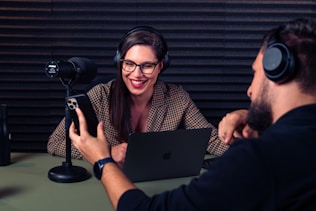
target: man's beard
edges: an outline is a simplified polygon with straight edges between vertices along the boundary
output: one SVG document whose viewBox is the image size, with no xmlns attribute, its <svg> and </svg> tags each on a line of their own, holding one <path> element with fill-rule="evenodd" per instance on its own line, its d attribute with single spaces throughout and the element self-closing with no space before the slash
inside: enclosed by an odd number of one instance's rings
<svg viewBox="0 0 316 211">
<path fill-rule="evenodd" d="M 258 131 L 260 133 L 262 132 L 272 124 L 272 111 L 271 106 L 268 101 L 268 95 L 267 84 L 263 84 L 264 88 L 261 90 L 261 94 L 260 99 L 252 102 L 249 108 L 248 114 L 247 117 L 247 122 L 249 126 L 253 129 Z"/>
</svg>

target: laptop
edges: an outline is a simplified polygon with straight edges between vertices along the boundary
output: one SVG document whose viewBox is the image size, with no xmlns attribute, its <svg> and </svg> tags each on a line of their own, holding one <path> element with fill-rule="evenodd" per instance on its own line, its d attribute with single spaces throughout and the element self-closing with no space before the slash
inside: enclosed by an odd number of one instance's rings
<svg viewBox="0 0 316 211">
<path fill-rule="evenodd" d="M 185 129 L 170 131 L 140 133 L 134 133 L 129 136 L 125 162 L 123 167 L 123 171 L 132 182 L 139 182 L 173 178 L 195 176 L 199 175 L 207 148 L 207 145 L 211 135 L 211 128 L 203 128 L 201 129 Z"/>
</svg>

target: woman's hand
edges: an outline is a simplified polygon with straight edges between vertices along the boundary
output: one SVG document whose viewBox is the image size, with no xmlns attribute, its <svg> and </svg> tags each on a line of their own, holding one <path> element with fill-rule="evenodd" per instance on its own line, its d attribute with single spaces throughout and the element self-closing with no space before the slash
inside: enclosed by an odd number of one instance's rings
<svg viewBox="0 0 316 211">
<path fill-rule="evenodd" d="M 122 168 L 124 163 L 126 154 L 127 146 L 129 144 L 125 143 L 121 143 L 121 144 L 113 146 L 112 147 L 111 151 L 112 157 L 116 163 L 117 163 L 120 168 Z"/>
</svg>

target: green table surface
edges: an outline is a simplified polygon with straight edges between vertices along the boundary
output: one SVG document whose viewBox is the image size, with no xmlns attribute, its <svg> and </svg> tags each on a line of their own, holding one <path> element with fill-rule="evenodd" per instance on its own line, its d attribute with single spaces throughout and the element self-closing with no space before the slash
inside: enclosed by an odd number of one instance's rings
<svg viewBox="0 0 316 211">
<path fill-rule="evenodd" d="M 52 181 L 48 178 L 48 172 L 53 168 L 57 166 L 61 166 L 66 158 L 55 157 L 45 153 L 12 153 L 11 158 L 12 164 L 5 166 L 0 166 L 0 211 L 60 211 L 109 211 L 113 209 L 101 184 L 98 180 L 93 177 L 80 182 L 66 183 L 60 183 Z M 184 178 L 179 178 L 153 181 L 136 183 L 136 186 L 144 191 L 149 195 L 151 195 L 175 188 L 182 184 L 187 184 L 193 177 L 186 177 Z M 79 166 L 84 168 L 92 175 L 92 168 L 85 160 L 75 160 L 71 160 L 73 166 Z"/>
</svg>

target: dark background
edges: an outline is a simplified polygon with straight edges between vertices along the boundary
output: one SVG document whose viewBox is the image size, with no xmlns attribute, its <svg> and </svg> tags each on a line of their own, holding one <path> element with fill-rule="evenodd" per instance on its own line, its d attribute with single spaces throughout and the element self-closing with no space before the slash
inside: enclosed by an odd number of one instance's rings
<svg viewBox="0 0 316 211">
<path fill-rule="evenodd" d="M 64 106 L 65 88 L 57 78 L 51 79 L 46 76 L 44 69 L 46 63 L 53 60 L 67 60 L 73 56 L 86 57 L 93 60 L 98 65 L 98 78 L 115 73 L 112 59 L 121 36 L 132 27 L 139 25 L 150 25 L 161 31 L 169 44 L 169 52 L 171 59 L 171 67 L 162 74 L 161 79 L 183 85 L 207 119 L 216 126 L 223 115 L 233 110 L 248 107 L 250 101 L 245 94 L 252 77 L 251 66 L 260 46 L 261 37 L 266 30 L 277 26 L 281 23 L 297 17 L 315 17 L 315 1 L 309 0 L 304 1 L 248 0 L 161 0 L 157 1 L 149 0 L 105 0 L 101 1 L 71 0 L 25 0 L 21 1 L 11 0 L 9 1 L 0 1 L 0 103 L 7 104 L 9 113 L 8 118 L 12 139 L 11 143 L 12 151 L 36 151 L 45 152 L 48 138 L 64 115 Z M 72 88 L 77 92 L 83 92 L 88 85 L 77 85 Z"/>
</svg>

